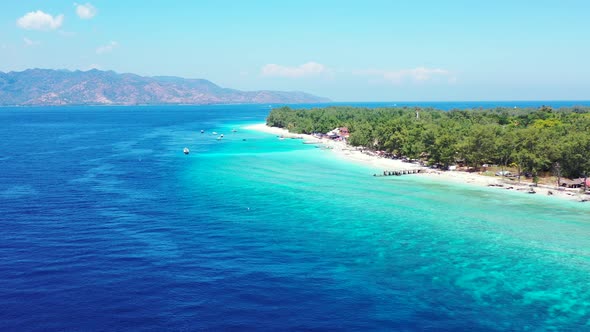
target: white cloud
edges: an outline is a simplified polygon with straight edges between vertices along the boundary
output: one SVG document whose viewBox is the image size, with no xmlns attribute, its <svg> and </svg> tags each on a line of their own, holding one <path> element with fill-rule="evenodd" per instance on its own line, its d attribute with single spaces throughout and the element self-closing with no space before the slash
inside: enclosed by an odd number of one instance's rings
<svg viewBox="0 0 590 332">
<path fill-rule="evenodd" d="M 378 77 L 386 81 L 396 84 L 401 84 L 408 81 L 416 83 L 439 81 L 446 81 L 453 84 L 456 80 L 456 77 L 449 71 L 445 69 L 435 68 L 418 67 L 413 69 L 389 70 L 380 70 L 372 69 L 355 71 L 353 74 L 357 75 Z"/>
<path fill-rule="evenodd" d="M 21 28 L 29 30 L 53 30 L 59 28 L 63 23 L 64 15 L 62 14 L 55 16 L 55 17 L 40 10 L 35 11 L 27 13 L 22 17 L 17 20 L 17 25 Z"/>
<path fill-rule="evenodd" d="M 328 73 L 328 68 L 322 64 L 314 62 L 309 62 L 295 67 L 291 67 L 274 64 L 268 64 L 262 67 L 262 76 L 276 77 L 299 78 L 309 76 L 315 76 L 323 74 Z"/>
<path fill-rule="evenodd" d="M 38 41 L 34 41 L 29 39 L 25 37 L 23 39 L 25 46 L 30 47 L 32 47 L 40 45 L 40 42 Z"/>
<path fill-rule="evenodd" d="M 76 8 L 76 12 L 78 16 L 82 19 L 90 19 L 96 15 L 97 11 L 95 7 L 89 3 L 84 4 L 80 4 L 74 3 L 74 5 Z"/>
<path fill-rule="evenodd" d="M 105 45 L 100 46 L 96 49 L 96 53 L 100 55 L 101 54 L 103 54 L 112 52 L 114 48 L 118 46 L 118 43 L 114 41 L 111 41 L 111 42 Z"/>
</svg>

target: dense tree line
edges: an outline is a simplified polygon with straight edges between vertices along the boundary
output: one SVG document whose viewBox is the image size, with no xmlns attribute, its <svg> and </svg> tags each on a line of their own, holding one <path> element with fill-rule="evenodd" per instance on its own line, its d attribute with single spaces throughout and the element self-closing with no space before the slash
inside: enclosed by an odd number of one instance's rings
<svg viewBox="0 0 590 332">
<path fill-rule="evenodd" d="M 561 108 L 557 110 L 544 106 L 539 108 L 515 109 L 507 108 L 445 111 L 429 108 L 380 108 L 374 109 L 351 107 L 332 107 L 308 109 L 292 109 L 288 107 L 273 109 L 266 120 L 268 125 L 284 128 L 297 133 L 327 132 L 337 127 L 347 126 L 350 132 L 349 143 L 354 146 L 361 146 L 370 149 L 386 151 L 398 157 L 426 160 L 430 165 L 438 165 L 445 168 L 458 162 L 477 168 L 484 164 L 493 164 L 516 167 L 521 171 L 530 173 L 551 172 L 570 178 L 583 177 L 590 173 L 590 107 Z"/>
</svg>

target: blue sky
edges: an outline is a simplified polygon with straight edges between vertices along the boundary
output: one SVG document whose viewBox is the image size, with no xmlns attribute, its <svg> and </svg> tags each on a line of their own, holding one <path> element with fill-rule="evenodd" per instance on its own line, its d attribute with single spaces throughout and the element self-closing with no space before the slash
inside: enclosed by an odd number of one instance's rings
<svg viewBox="0 0 590 332">
<path fill-rule="evenodd" d="M 305 91 L 340 101 L 546 100 L 590 100 L 590 19 L 590 2 L 584 1 L 323 1 L 172 1 L 130 1 L 96 0 L 79 2 L 56 0 L 18 0 L 0 4 L 0 71 L 19 71 L 29 68 L 82 69 L 95 68 L 148 75 L 169 75 L 193 78 L 206 78 L 222 86 L 246 90 L 268 89 Z"/>
</svg>

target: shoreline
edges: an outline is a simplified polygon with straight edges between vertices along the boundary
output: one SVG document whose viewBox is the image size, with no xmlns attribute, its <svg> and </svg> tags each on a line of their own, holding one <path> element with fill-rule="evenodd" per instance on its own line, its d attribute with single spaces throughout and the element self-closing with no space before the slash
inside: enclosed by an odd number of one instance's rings
<svg viewBox="0 0 590 332">
<path fill-rule="evenodd" d="M 590 201 L 590 195 L 585 195 L 575 191 L 566 189 L 541 185 L 535 186 L 528 182 L 514 182 L 502 177 L 492 177 L 479 174 L 460 171 L 445 171 L 439 170 L 404 162 L 400 160 L 383 158 L 378 156 L 369 155 L 354 147 L 349 146 L 347 143 L 323 138 L 319 138 L 306 134 L 295 134 L 291 133 L 286 129 L 268 126 L 263 123 L 242 127 L 245 129 L 252 130 L 289 138 L 300 138 L 304 140 L 314 141 L 324 146 L 336 157 L 347 162 L 353 162 L 367 167 L 374 168 L 375 174 L 380 174 L 385 170 L 406 170 L 419 169 L 424 171 L 410 176 L 418 176 L 433 179 L 440 182 L 447 182 L 470 185 L 481 187 L 493 187 L 500 190 L 520 192 L 525 195 L 532 195 L 528 193 L 530 188 L 534 188 L 535 196 L 543 196 L 554 197 L 566 200 L 580 202 L 584 199 Z"/>
</svg>

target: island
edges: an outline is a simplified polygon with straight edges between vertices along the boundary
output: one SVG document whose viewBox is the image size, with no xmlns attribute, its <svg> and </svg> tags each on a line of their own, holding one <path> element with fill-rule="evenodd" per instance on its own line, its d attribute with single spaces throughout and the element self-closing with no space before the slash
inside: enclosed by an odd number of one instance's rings
<svg viewBox="0 0 590 332">
<path fill-rule="evenodd" d="M 306 134 L 325 141 L 335 150 L 360 160 L 359 153 L 369 158 L 396 161 L 396 165 L 372 162 L 373 166 L 405 168 L 411 169 L 418 167 L 430 170 L 421 174 L 445 175 L 452 173 L 454 179 L 465 182 L 475 182 L 508 189 L 526 189 L 527 193 L 543 192 L 548 195 L 569 195 L 585 201 L 588 193 L 590 166 L 590 107 L 573 107 L 556 109 L 546 106 L 535 108 L 454 109 L 449 111 L 416 107 L 366 108 L 336 106 L 308 109 L 277 108 L 272 110 L 266 120 L 266 126 L 281 128 L 291 133 Z"/>
<path fill-rule="evenodd" d="M 119 73 L 94 69 L 86 71 L 57 70 L 36 68 L 17 72 L 0 73 L 0 106 L 47 106 L 70 105 L 140 105 L 185 104 L 199 105 L 212 104 L 261 104 L 276 103 L 280 104 L 301 103 L 327 103 L 329 99 L 298 91 L 273 91 L 269 90 L 253 91 L 243 91 L 221 87 L 205 79 L 191 79 L 169 76 L 147 77 L 129 73 Z"/>
</svg>

